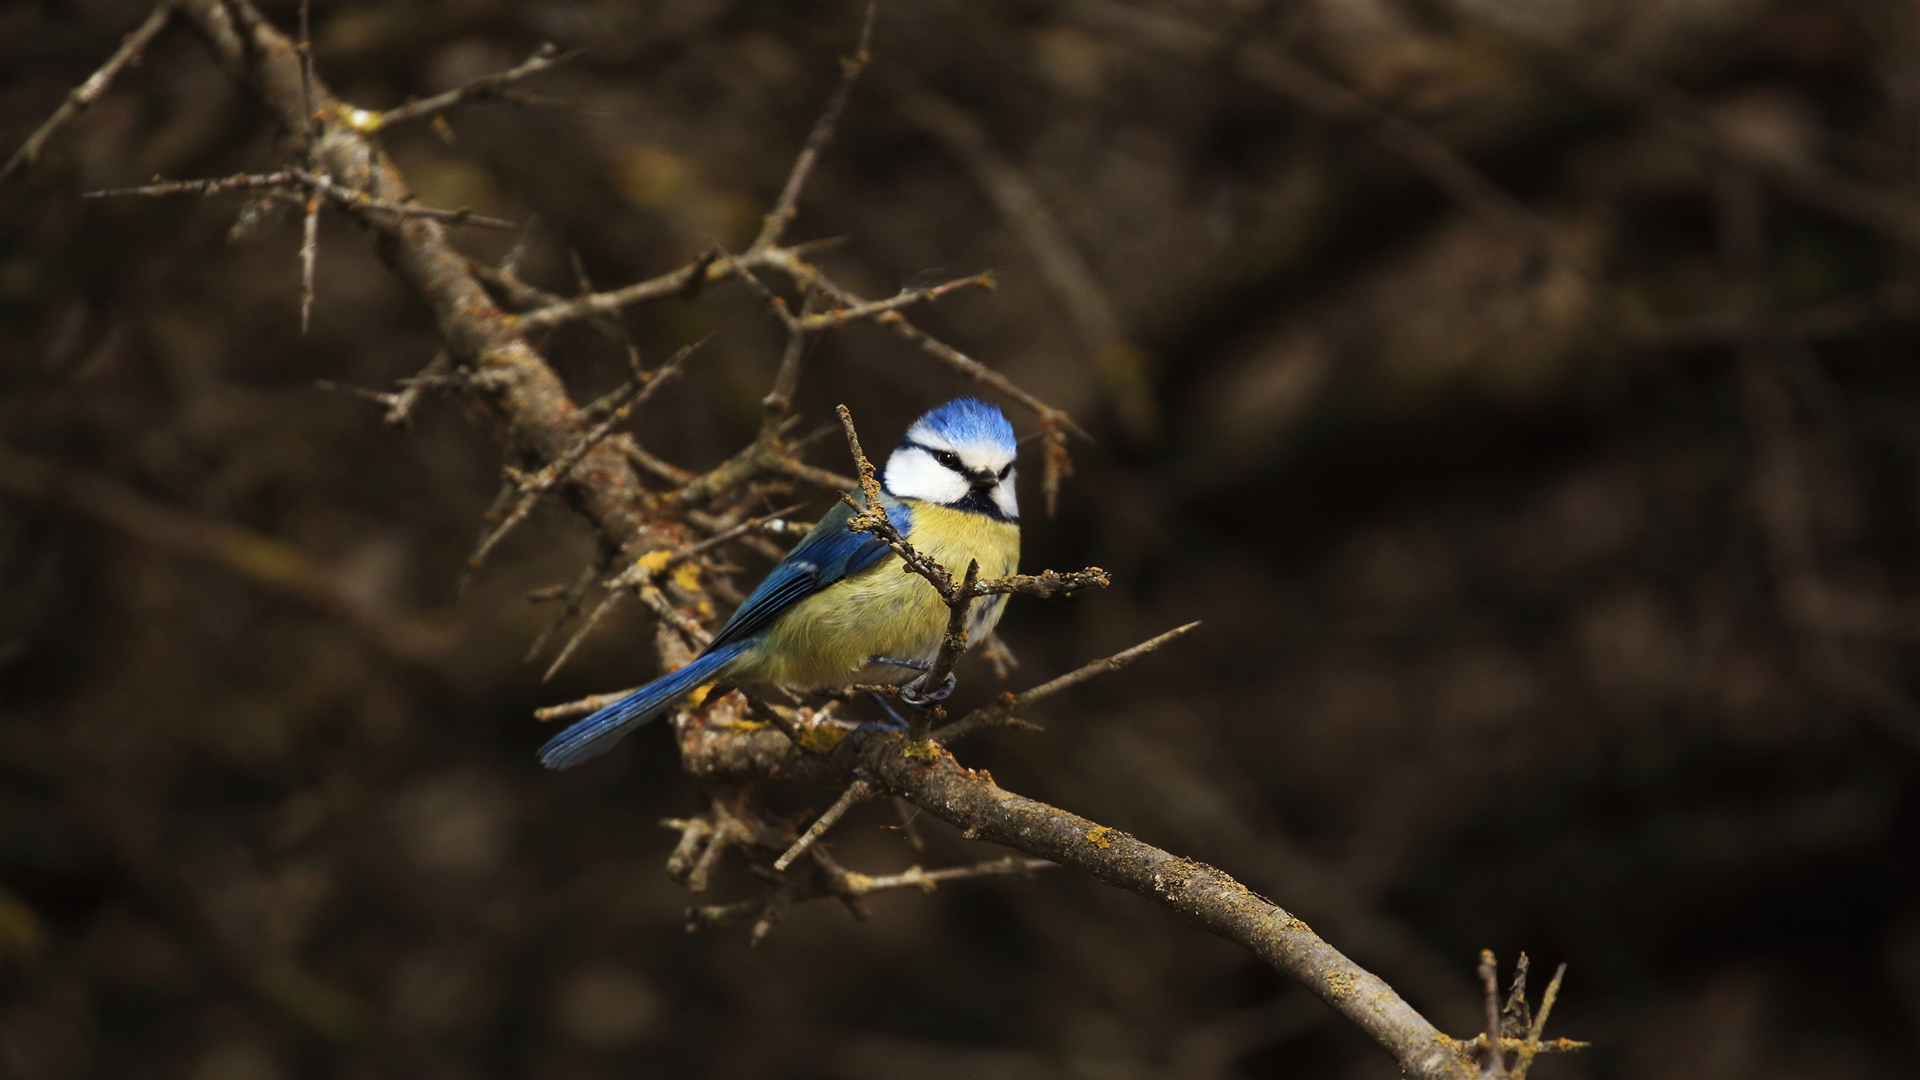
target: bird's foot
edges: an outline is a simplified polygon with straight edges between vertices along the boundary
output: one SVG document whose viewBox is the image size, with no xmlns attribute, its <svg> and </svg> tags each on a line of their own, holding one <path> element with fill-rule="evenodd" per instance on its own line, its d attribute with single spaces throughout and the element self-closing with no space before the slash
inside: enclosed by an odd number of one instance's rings
<svg viewBox="0 0 1920 1080">
<path fill-rule="evenodd" d="M 919 660 L 879 655 L 872 655 L 866 658 L 866 663 L 870 665 L 886 665 L 900 667 L 924 673 L 930 670 L 933 666 L 931 661 Z"/>
<path fill-rule="evenodd" d="M 950 671 L 938 686 L 930 690 L 918 689 L 925 676 L 901 687 L 899 691 L 900 698 L 908 704 L 918 709 L 927 709 L 949 697 L 957 685 L 957 678 Z"/>
<path fill-rule="evenodd" d="M 871 695 L 888 715 L 889 719 L 868 722 L 855 729 L 850 736 L 856 751 L 862 747 L 866 739 L 874 735 L 883 733 L 904 734 L 909 728 L 909 721 L 896 710 L 886 695 L 875 693 Z"/>
</svg>

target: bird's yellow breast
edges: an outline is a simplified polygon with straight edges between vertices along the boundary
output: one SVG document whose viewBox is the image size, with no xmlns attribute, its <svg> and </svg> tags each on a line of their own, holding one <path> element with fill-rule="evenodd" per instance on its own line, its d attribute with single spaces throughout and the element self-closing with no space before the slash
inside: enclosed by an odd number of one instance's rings
<svg viewBox="0 0 1920 1080">
<path fill-rule="evenodd" d="M 866 663 L 870 655 L 929 661 L 937 655 L 949 615 L 946 606 L 928 580 L 906 570 L 898 556 L 890 552 L 876 564 L 797 603 L 768 629 L 764 643 L 734 666 L 738 677 L 809 689 L 863 682 L 901 683 L 916 676 L 911 669 Z M 1005 576 L 1016 572 L 1020 536 L 1017 524 L 917 500 L 904 500 L 912 513 L 908 542 L 960 579 L 970 561 L 978 560 L 980 578 Z M 992 632 L 1005 606 L 1005 595 L 976 600 L 969 617 L 969 644 L 975 644 Z"/>
</svg>

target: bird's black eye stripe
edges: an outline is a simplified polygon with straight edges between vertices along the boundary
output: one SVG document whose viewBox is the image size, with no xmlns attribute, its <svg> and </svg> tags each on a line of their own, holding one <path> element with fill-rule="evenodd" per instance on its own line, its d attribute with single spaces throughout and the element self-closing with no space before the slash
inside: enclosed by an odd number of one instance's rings
<svg viewBox="0 0 1920 1080">
<path fill-rule="evenodd" d="M 998 478 L 1004 480 L 1008 477 L 1014 467 L 1011 461 L 999 471 Z"/>
<path fill-rule="evenodd" d="M 961 462 L 957 455 L 949 451 L 933 451 L 935 461 L 944 467 L 957 471 L 964 471 Z"/>
</svg>

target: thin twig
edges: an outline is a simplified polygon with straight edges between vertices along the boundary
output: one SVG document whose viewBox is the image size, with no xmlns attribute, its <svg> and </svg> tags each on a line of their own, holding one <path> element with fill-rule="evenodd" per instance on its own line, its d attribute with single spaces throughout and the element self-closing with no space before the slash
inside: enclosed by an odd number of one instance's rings
<svg viewBox="0 0 1920 1080">
<path fill-rule="evenodd" d="M 542 682 L 550 681 L 568 661 L 577 649 L 626 593 L 630 589 L 636 590 L 643 601 L 690 637 L 704 635 L 704 630 L 681 615 L 651 583 L 661 574 L 684 562 L 726 542 L 743 537 L 803 505 L 795 504 L 769 514 L 746 521 L 696 543 L 667 552 L 657 552 L 642 556 L 620 574 L 605 582 L 608 593 L 572 637 L 542 676 Z"/>
<path fill-rule="evenodd" d="M 529 58 L 514 68 L 481 76 L 457 88 L 384 111 L 345 110 L 345 121 L 357 130 L 370 135 L 394 125 L 420 119 L 429 119 L 449 110 L 464 102 L 494 99 L 515 100 L 499 93 L 503 87 L 569 61 L 583 54 L 583 49 L 562 54 L 553 43 L 543 43 Z"/>
<path fill-rule="evenodd" d="M 926 849 L 926 842 L 916 827 L 914 819 L 918 812 L 918 808 L 908 801 L 897 796 L 892 796 L 892 801 L 899 823 L 900 830 L 906 837 L 916 853 L 924 853 Z"/>
<path fill-rule="evenodd" d="M 122 70 L 137 64 L 144 50 L 165 27 L 174 10 L 174 0 L 161 0 L 138 28 L 126 35 L 119 49 L 79 86 L 72 90 L 49 118 L 29 136 L 19 149 L 0 168 L 0 183 L 4 183 L 15 171 L 35 163 L 48 140 L 78 113 L 88 108 L 102 96 Z"/>
<path fill-rule="evenodd" d="M 836 491 L 842 492 L 850 490 L 857 486 L 855 478 L 805 464 L 789 457 L 777 456 L 766 463 L 768 470 Z"/>
<path fill-rule="evenodd" d="M 764 253 L 747 252 L 723 263 L 707 253 L 693 263 L 663 275 L 614 290 L 553 304 L 512 317 L 512 326 L 523 332 L 548 328 L 566 323 L 619 312 L 623 308 L 648 302 L 681 297 L 697 284 L 702 288 L 732 276 L 736 269 L 771 265 L 770 256 L 790 249 L 775 249 Z"/>
<path fill-rule="evenodd" d="M 1009 856 L 968 866 L 926 871 L 917 866 L 899 874 L 874 876 L 858 875 L 857 889 L 860 894 L 909 887 L 931 892 L 941 883 L 990 876 L 1018 873 L 1022 874 L 1057 868 L 1057 864 L 1045 860 Z"/>
<path fill-rule="evenodd" d="M 538 497 L 553 489 L 593 449 L 618 425 L 623 422 L 660 387 L 680 373 L 686 359 L 708 339 L 704 338 L 679 350 L 653 374 L 646 384 L 600 422 L 586 432 L 558 457 L 540 470 L 521 477 L 517 484 L 519 500 L 498 526 L 486 533 L 467 562 L 469 572 L 481 569 L 493 548 L 530 514 Z"/>
<path fill-rule="evenodd" d="M 730 267 L 735 275 L 761 298 L 775 318 L 791 333 L 804 332 L 788 308 L 785 299 L 776 294 L 753 274 L 750 268 L 738 263 L 732 255 L 722 250 L 718 256 L 719 261 Z"/>
<path fill-rule="evenodd" d="M 614 590 L 607 593 L 569 640 L 542 675 L 541 682 L 548 682 L 561 670 L 581 644 L 627 593 L 623 590 Z"/>
<path fill-rule="evenodd" d="M 968 618 L 972 603 L 980 595 L 977 591 L 979 564 L 977 559 L 971 559 L 960 584 L 948 598 L 949 616 L 939 649 L 931 667 L 915 681 L 930 691 L 939 689 L 951 673 L 960 656 L 969 647 Z M 916 723 L 911 737 L 917 741 L 925 737 L 925 723 Z"/>
<path fill-rule="evenodd" d="M 554 619 L 532 642 L 522 662 L 531 663 L 544 649 L 549 639 L 579 613 L 581 601 L 594 582 L 603 572 L 606 553 L 604 549 L 599 557 L 587 563 L 571 584 L 564 586 L 558 594 L 550 598 L 561 600 L 561 607 Z"/>
<path fill-rule="evenodd" d="M 960 107 L 930 91 L 917 88 L 901 96 L 897 106 L 908 117 L 945 144 L 1000 213 L 1017 241 L 1025 247 L 1045 282 L 1063 302 L 1085 350 L 1129 429 L 1139 436 L 1152 435 L 1159 421 L 1141 350 L 1130 342 L 1109 296 L 1032 181 L 1015 163 L 999 152 L 979 123 Z"/>
<path fill-rule="evenodd" d="M 1477 972 L 1482 984 L 1485 1020 L 1485 1032 L 1480 1041 L 1487 1056 L 1480 1075 L 1491 1080 L 1508 1080 L 1501 1046 L 1500 1001 L 1497 979 L 1497 964 L 1492 950 L 1482 949 Z"/>
<path fill-rule="evenodd" d="M 791 411 L 797 387 L 800 366 L 809 340 L 807 323 L 812 316 L 816 295 L 808 289 L 803 299 L 801 311 L 797 318 L 787 318 L 784 304 L 778 304 L 775 310 L 788 330 L 788 339 L 772 385 L 762 400 L 763 415 L 760 438 L 769 438 L 784 423 Z M 742 276 L 757 288 L 760 284 L 749 272 Z"/>
<path fill-rule="evenodd" d="M 447 224 L 506 230 L 520 227 L 513 222 L 474 213 L 469 209 L 442 209 L 378 198 L 365 191 L 339 184 L 325 174 L 297 168 L 262 174 L 241 174 L 228 177 L 173 181 L 158 180 L 146 185 L 85 192 L 81 197 L 91 199 L 134 196 L 153 197 L 177 194 L 213 195 L 234 191 L 304 188 L 314 195 L 322 196 L 349 210 L 387 213 L 402 217 L 434 220 Z M 310 199 L 298 200 L 310 207 Z"/>
<path fill-rule="evenodd" d="M 1549 1045 L 1543 1044 L 1541 1040 L 1546 1023 L 1559 994 L 1567 967 L 1566 963 L 1560 963 L 1543 995 L 1539 1010 L 1532 1018 L 1521 1045 L 1515 1048 L 1516 1058 L 1510 1074 L 1514 1080 L 1525 1080 L 1533 1059 L 1538 1053 L 1549 1050 Z M 1555 1040 L 1562 1044 L 1574 1044 L 1551 1049 L 1573 1049 L 1584 1048 L 1585 1043 L 1575 1044 L 1573 1040 Z"/>
<path fill-rule="evenodd" d="M 405 384 L 395 393 L 382 421 L 389 426 L 400 426 L 408 423 L 423 391 L 419 378 L 432 378 L 449 374 L 452 370 L 452 357 L 449 351 L 442 349 L 428 362 L 414 382 Z"/>
<path fill-rule="evenodd" d="M 863 780 L 856 779 L 845 790 L 832 806 L 815 821 L 773 864 L 775 870 L 784 871 L 789 865 L 809 848 L 848 812 L 871 796 L 873 792 L 870 784 Z"/>
<path fill-rule="evenodd" d="M 993 274 L 989 272 L 953 280 L 933 287 L 904 290 L 892 297 L 800 317 L 798 321 L 800 329 L 810 331 L 840 328 L 851 322 L 876 316 L 919 304 L 932 302 L 952 293 L 967 288 L 995 289 L 996 283 Z"/>
<path fill-rule="evenodd" d="M 965 866 L 928 870 L 915 866 L 897 874 L 871 876 L 847 871 L 836 873 L 823 869 L 762 898 L 719 905 L 707 905 L 687 910 L 687 931 L 719 928 L 763 917 L 771 907 L 783 910 L 811 900 L 861 898 L 880 892 L 911 888 L 930 893 L 943 884 L 994 876 L 1026 875 L 1058 867 L 1047 860 L 1011 856 Z"/>
<path fill-rule="evenodd" d="M 298 36 L 296 47 L 300 62 L 302 96 L 307 124 L 302 133 L 311 141 L 319 126 L 314 94 L 313 60 L 310 30 L 310 14 L 311 0 L 301 0 L 298 11 Z"/>
<path fill-rule="evenodd" d="M 264 174 L 237 174 L 227 177 L 172 181 L 156 180 L 150 184 L 130 187 L 97 190 L 82 193 L 81 197 L 87 199 L 134 196 L 159 196 L 177 194 L 212 195 L 231 191 L 285 188 L 304 185 L 303 170 L 288 169 Z"/>
<path fill-rule="evenodd" d="M 1006 725 L 1016 711 L 1100 675 L 1119 670 L 1141 657 L 1160 648 L 1201 625 L 1195 620 L 1108 657 L 1091 662 L 1073 671 L 1018 694 L 1005 694 L 999 703 L 977 709 L 961 719 L 933 732 L 933 740 L 946 746 L 975 732 L 991 727 Z"/>
<path fill-rule="evenodd" d="M 1054 408 L 979 361 L 940 341 L 916 327 L 900 311 L 888 311 L 876 316 L 875 321 L 960 373 L 991 387 L 1034 412 L 1045 423 L 1049 418 L 1090 443 L 1093 438 L 1061 410 Z M 801 285 L 816 287 L 842 307 L 855 307 L 869 302 L 834 282 L 816 267 L 800 258 L 794 248 L 773 248 L 758 253 L 766 265 L 779 269 Z"/>
<path fill-rule="evenodd" d="M 748 519 L 675 552 L 665 560 L 662 569 L 667 569 L 714 548 L 767 526 L 804 507 L 806 502 L 792 504 L 759 516 Z"/>
<path fill-rule="evenodd" d="M 452 210 L 400 203 L 376 197 L 367 192 L 338 184 L 323 173 L 309 173 L 303 170 L 292 170 L 306 183 L 345 208 L 358 211 L 375 211 L 406 217 L 423 218 L 449 224 L 504 230 L 518 229 L 520 225 L 507 220 L 476 214 L 466 207 Z"/>
<path fill-rule="evenodd" d="M 315 276 L 317 259 L 319 210 L 322 199 L 316 192 L 307 199 L 304 212 L 303 241 L 300 250 L 301 276 L 301 333 L 305 335 L 309 328 L 315 288 Z M 306 8 L 303 2 L 302 11 Z"/>
<path fill-rule="evenodd" d="M 819 156 L 831 141 L 839 118 L 863 70 L 871 58 L 870 48 L 872 32 L 877 12 L 877 0 L 868 0 L 859 41 L 853 56 L 841 59 L 842 77 L 800 151 L 773 209 L 766 215 L 761 231 L 749 250 L 767 249 L 775 246 L 795 214 L 799 196 Z"/>
</svg>

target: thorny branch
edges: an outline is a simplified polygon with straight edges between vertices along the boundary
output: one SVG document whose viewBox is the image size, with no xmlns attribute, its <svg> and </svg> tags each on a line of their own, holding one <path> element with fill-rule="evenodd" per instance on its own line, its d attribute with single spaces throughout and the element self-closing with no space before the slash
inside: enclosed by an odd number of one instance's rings
<svg viewBox="0 0 1920 1080">
<path fill-rule="evenodd" d="M 697 527 L 718 538 L 747 518 L 749 508 L 792 479 L 836 479 L 791 458 L 790 417 L 766 424 L 754 444 L 720 468 L 662 492 L 646 486 L 636 468 L 673 478 L 673 466 L 648 464 L 634 439 L 609 437 L 617 405 L 604 418 L 578 407 L 526 331 L 647 301 L 688 296 L 720 280 L 762 267 L 782 272 L 801 293 L 837 306 L 823 314 L 833 325 L 869 318 L 938 360 L 1031 409 L 1040 420 L 1048 504 L 1070 467 L 1064 436 L 1084 433 L 1067 416 L 973 359 L 915 328 L 899 310 L 910 301 L 872 303 L 838 286 L 804 258 L 804 247 L 778 245 L 806 181 L 868 56 L 872 7 L 858 49 L 755 243 L 737 259 L 710 254 L 666 277 L 512 316 L 500 310 L 472 262 L 449 245 L 443 217 L 400 210 L 413 199 L 403 177 L 358 117 L 312 70 L 304 32 L 296 45 L 246 0 L 189 0 L 178 7 L 231 78 L 251 88 L 285 131 L 291 154 L 304 163 L 286 185 L 306 194 L 309 223 L 320 202 L 331 199 L 362 215 L 384 260 L 431 308 L 446 346 L 446 364 L 406 387 L 458 386 L 498 422 L 523 490 L 550 490 L 592 522 L 606 549 L 632 561 L 615 581 L 633 580 L 664 623 L 658 641 L 663 664 L 682 665 L 706 637 L 698 616 L 707 609 L 712 567 L 692 550 Z M 977 839 L 1013 848 L 1028 857 L 980 867 L 865 878 L 843 871 L 816 845 L 812 862 L 824 880 L 814 884 L 783 882 L 772 898 L 752 901 L 764 926 L 811 888 L 852 901 L 873 890 L 1034 868 L 1039 861 L 1070 867 L 1155 901 L 1254 953 L 1328 1002 L 1392 1053 L 1404 1071 L 1419 1077 L 1473 1076 L 1473 1049 L 1441 1034 L 1384 982 L 1346 958 L 1295 917 L 1226 875 L 1065 811 L 1006 791 L 985 773 L 963 768 L 939 742 L 878 736 L 855 748 L 832 708 L 794 708 L 781 725 L 758 720 L 744 695 L 701 693 L 698 705 L 673 720 L 685 769 L 708 783 L 715 795 L 710 813 L 673 824 L 683 831 L 668 872 L 700 892 L 727 848 L 783 850 L 795 839 L 791 825 L 768 824 L 749 805 L 753 784 L 773 780 L 803 780 L 840 790 L 848 804 L 871 792 L 905 799 Z M 1107 584 L 1103 570 L 960 581 L 913 550 L 878 510 L 878 485 L 842 408 L 866 505 L 855 504 L 861 526 L 883 539 L 956 610 L 990 593 L 1048 595 Z M 968 718 L 1010 722 L 1013 709 L 1150 650 L 1175 635 L 1159 638 Z M 1540 1017 L 1524 1043 L 1538 1053 L 1555 1047 L 1537 1040 Z M 681 551 L 677 571 L 660 577 Z"/>
<path fill-rule="evenodd" d="M 339 204 L 344 210 L 375 211 L 407 217 L 419 217 L 449 224 L 508 230 L 518 227 L 516 223 L 473 213 L 467 208 L 449 210 L 408 204 L 377 198 L 364 191 L 348 188 L 334 182 L 329 177 L 294 168 L 263 174 L 180 181 L 159 181 L 141 186 L 86 192 L 82 197 L 91 199 L 115 197 L 184 194 L 212 195 L 235 191 L 262 190 L 282 195 L 295 204 L 305 204 L 308 200 L 292 194 L 288 189 L 299 187 Z"/>
<path fill-rule="evenodd" d="M 518 499 L 497 526 L 486 533 L 468 561 L 469 572 L 482 569 L 489 553 L 509 532 L 530 514 L 539 497 L 547 493 L 618 425 L 625 422 L 634 410 L 651 398 L 656 391 L 679 374 L 689 356 L 704 343 L 704 339 L 678 351 L 636 389 L 624 394 L 625 400 L 553 461 L 533 473 L 509 472 L 508 488 Z"/>
</svg>

